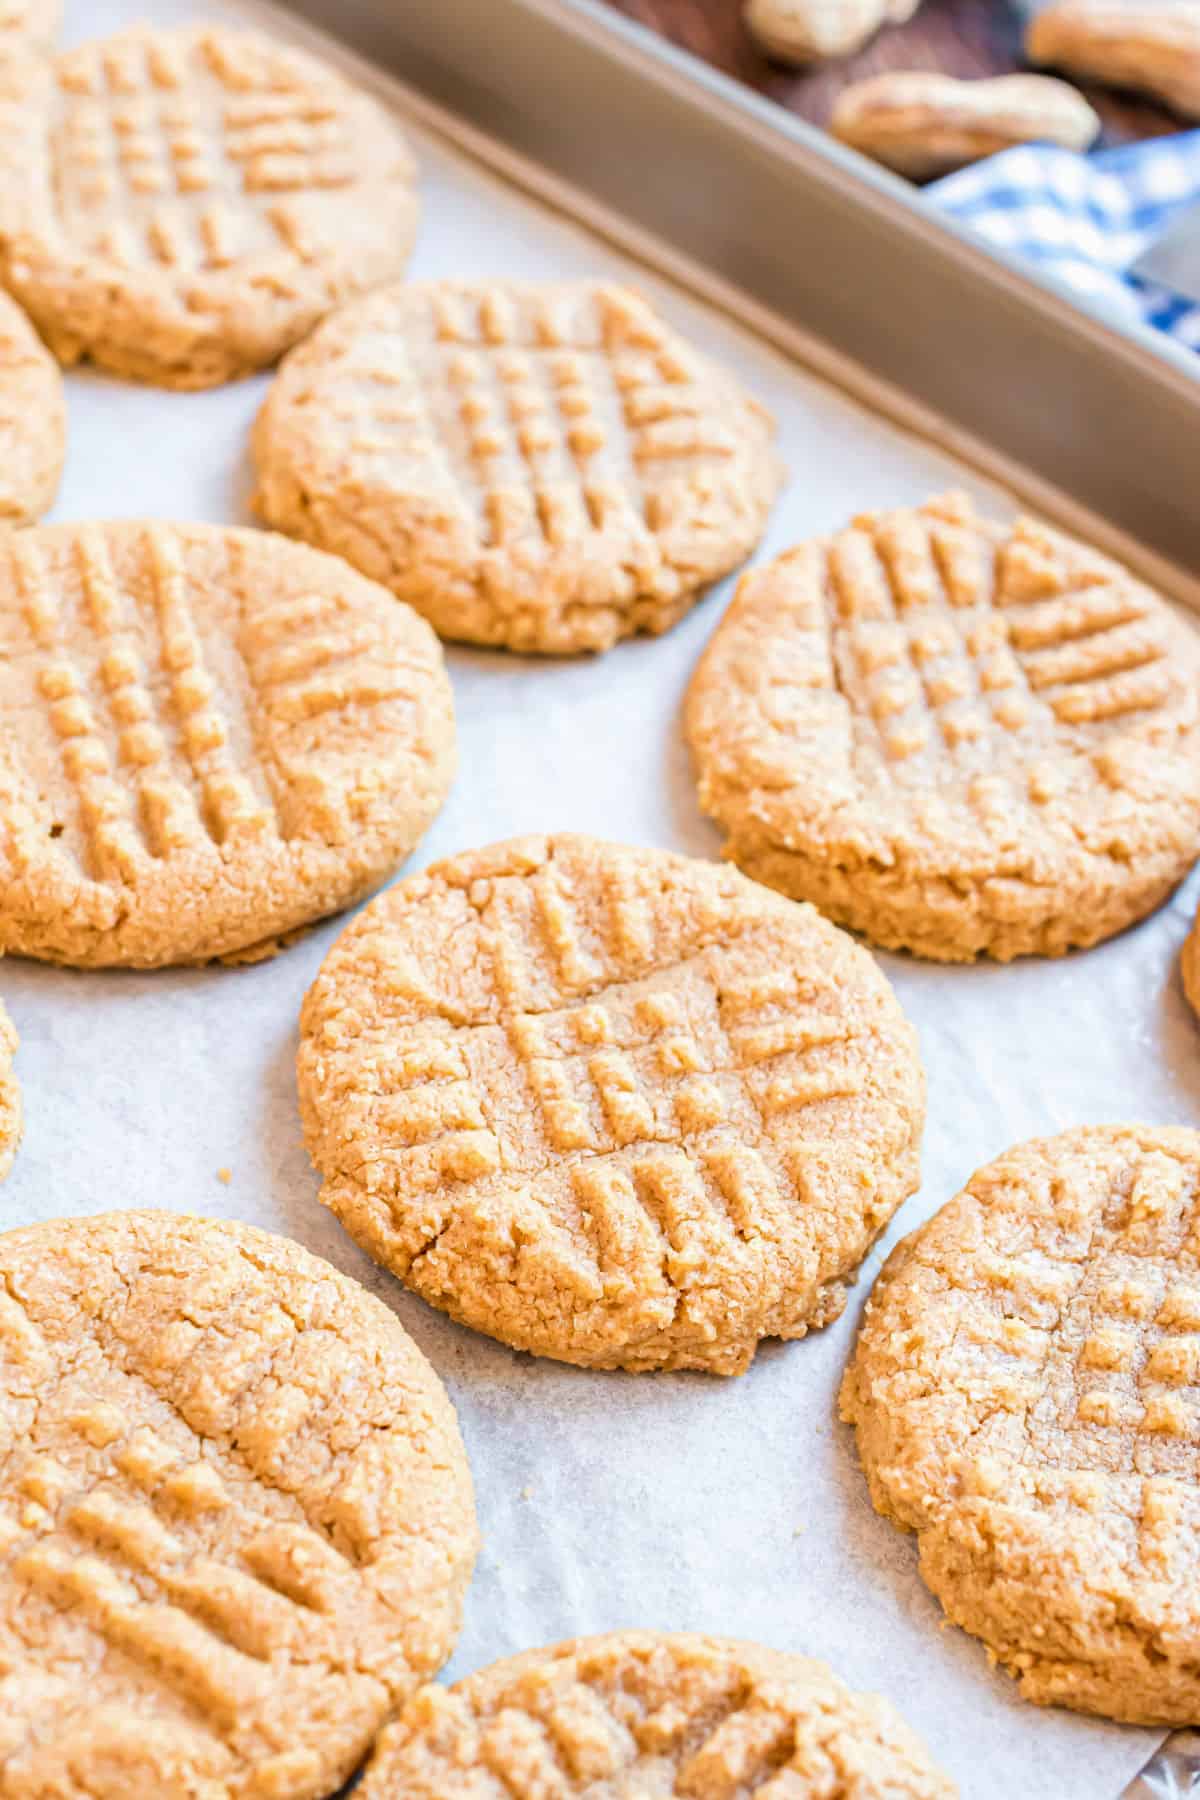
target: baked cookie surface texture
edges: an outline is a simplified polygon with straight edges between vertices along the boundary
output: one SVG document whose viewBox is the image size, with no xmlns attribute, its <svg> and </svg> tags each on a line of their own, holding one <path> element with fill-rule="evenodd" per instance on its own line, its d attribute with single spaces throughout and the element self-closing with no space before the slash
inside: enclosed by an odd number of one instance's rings
<svg viewBox="0 0 1200 1800">
<path fill-rule="evenodd" d="M 439 644 L 425 622 L 340 561 L 266 533 L 205 525 L 122 522 L 33 528 L 0 541 L 0 712 L 15 725 L 0 741 L 0 949 L 79 966 L 191 963 L 262 947 L 370 892 L 409 852 L 439 808 L 455 765 L 452 699 Z"/>
<path fill-rule="evenodd" d="M 271 364 L 339 302 L 401 273 L 414 236 L 418 211 L 413 160 L 401 133 L 381 106 L 311 56 L 264 36 L 214 27 L 138 28 L 46 58 L 16 55 L 0 65 L 0 280 L 24 306 L 61 362 L 89 359 L 122 376 L 177 388 L 205 388 Z"/>
<path fill-rule="evenodd" d="M 1200 1474 L 1200 1132 L 1098 1125 L 1022 1145 L 978 1172 L 958 1196 L 893 1251 L 871 1296 L 841 1400 L 843 1416 L 857 1427 L 858 1446 L 876 1508 L 902 1528 L 918 1532 L 921 1572 L 953 1622 L 979 1637 L 1028 1698 L 1140 1724 L 1187 1724 L 1200 1715 Z"/>
<path fill-rule="evenodd" d="M 524 839 L 455 857 L 393 887 L 342 932 L 304 1003 L 298 1069 L 306 1143 L 324 1179 L 321 1198 L 365 1249 L 432 1304 L 517 1348 L 590 1367 L 746 1369 L 762 1337 L 797 1337 L 839 1315 L 857 1264 L 917 1181 L 925 1089 L 914 1033 L 873 959 L 809 908 L 783 901 L 721 865 L 567 835 Z"/>
<path fill-rule="evenodd" d="M 7 1452 L 0 1480 L 0 1794 L 78 1800 L 262 1800 L 323 1800 L 354 1770 L 392 1709 L 442 1664 L 454 1640 L 476 1544 L 471 1483 L 452 1408 L 434 1372 L 383 1304 L 296 1244 L 244 1226 L 165 1213 L 118 1213 L 31 1226 L 0 1236 L 0 1412 Z"/>
<path fill-rule="evenodd" d="M 601 283 L 490 283 L 445 281 L 393 286 L 339 312 L 287 359 L 271 389 L 255 430 L 258 511 L 267 523 L 339 553 L 424 613 L 443 637 L 542 653 L 597 651 L 637 632 L 661 633 L 683 616 L 704 589 L 746 558 L 760 537 L 780 481 L 771 421 L 734 379 L 684 342 L 637 293 Z"/>
<path fill-rule="evenodd" d="M 821 1662 L 743 1642 L 685 1634 L 626 1632 L 563 1643 L 500 1661 L 449 1688 L 425 1687 L 383 1735 L 361 1787 L 362 1800 L 587 1800 L 627 1795 L 667 1800 L 909 1800 L 954 1800 L 958 1789 L 934 1765 L 923 1745 L 882 1698 L 851 1693 Z"/>
<path fill-rule="evenodd" d="M 698 769 L 701 803 L 729 835 L 725 851 L 752 877 L 800 898 L 881 945 L 941 960 L 1057 954 L 1104 939 L 1155 909 L 1181 880 L 1200 851 L 1200 640 L 1161 598 L 1103 555 L 1028 519 L 996 526 L 951 495 L 914 510 L 866 515 L 834 537 L 811 541 L 747 575 L 692 677 L 685 724 Z"/>
</svg>

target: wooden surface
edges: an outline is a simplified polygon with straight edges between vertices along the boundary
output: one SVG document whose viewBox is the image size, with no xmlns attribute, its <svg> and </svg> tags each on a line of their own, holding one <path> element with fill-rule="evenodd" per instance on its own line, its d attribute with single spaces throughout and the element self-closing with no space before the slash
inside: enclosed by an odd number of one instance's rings
<svg viewBox="0 0 1200 1800">
<path fill-rule="evenodd" d="M 1012 72 L 1023 67 L 1021 44 L 1024 9 L 1005 0 L 926 0 L 910 23 L 885 29 L 858 55 L 828 64 L 812 72 L 792 71 L 771 62 L 755 45 L 742 26 L 740 0 L 609 0 L 617 9 L 816 124 L 825 124 L 837 92 L 849 82 L 890 69 L 927 69 L 969 78 Z M 1182 129 L 1182 123 L 1151 104 L 1088 85 L 1083 90 L 1104 120 L 1104 143 L 1115 144 Z"/>
</svg>

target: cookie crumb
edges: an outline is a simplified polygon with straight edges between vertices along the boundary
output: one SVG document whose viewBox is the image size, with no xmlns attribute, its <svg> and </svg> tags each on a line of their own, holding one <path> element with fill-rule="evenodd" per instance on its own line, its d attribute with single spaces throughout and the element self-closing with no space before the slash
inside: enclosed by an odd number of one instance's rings
<svg viewBox="0 0 1200 1800">
<path fill-rule="evenodd" d="M 527 1484 L 520 1491 L 520 1498 L 524 1501 L 528 1501 L 532 1499 L 534 1494 L 534 1490 L 532 1486 Z"/>
<path fill-rule="evenodd" d="M 228 1186 L 232 1180 L 232 1169 L 227 1166 L 222 1166 L 217 1171 L 217 1179 L 223 1184 Z"/>
</svg>

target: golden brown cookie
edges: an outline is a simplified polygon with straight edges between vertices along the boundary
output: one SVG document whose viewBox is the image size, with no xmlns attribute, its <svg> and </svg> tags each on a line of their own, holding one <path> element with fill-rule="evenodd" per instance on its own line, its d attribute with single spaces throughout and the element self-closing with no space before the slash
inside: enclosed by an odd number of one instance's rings
<svg viewBox="0 0 1200 1800">
<path fill-rule="evenodd" d="M 125 377 L 181 388 L 207 387 L 271 364 L 340 301 L 400 274 L 418 218 L 412 157 L 397 127 L 380 106 L 312 57 L 259 35 L 203 26 L 158 30 L 143 26 L 66 52 L 55 59 L 11 56 L 0 70 L 0 276 L 65 364 L 88 358 Z"/>
<path fill-rule="evenodd" d="M 5 1794 L 76 1800 L 320 1800 L 351 1774 L 394 1706 L 441 1665 L 454 1641 L 477 1542 L 470 1480 L 453 1410 L 437 1377 L 390 1312 L 355 1283 L 293 1243 L 244 1226 L 162 1212 L 58 1220 L 0 1236 L 0 1434 L 7 1450 L 0 1476 L 0 1760 Z"/>
<path fill-rule="evenodd" d="M 965 497 L 948 496 L 913 510 L 864 515 L 832 538 L 814 540 L 747 574 L 695 673 L 687 697 L 686 728 L 699 771 L 701 804 L 728 833 L 726 853 L 754 878 L 802 899 L 883 945 L 942 960 L 1058 954 L 1108 937 L 1160 905 L 1200 853 L 1200 641 L 1163 600 L 1106 557 L 1027 518 L 1002 526 L 978 517 Z"/>
<path fill-rule="evenodd" d="M 360 1790 L 361 1800 L 605 1800 L 620 1795 L 672 1800 L 900 1800 L 954 1800 L 958 1790 L 885 1700 L 850 1692 L 823 1663 L 744 1642 L 696 1635 L 630 1631 L 566 1642 L 503 1660 L 448 1688 L 425 1686 L 381 1738 Z"/>
<path fill-rule="evenodd" d="M 61 21 L 61 0 L 0 0 L 0 50 L 31 47 L 43 50 L 49 49 L 57 37 Z"/>
<path fill-rule="evenodd" d="M 62 379 L 58 366 L 19 307 L 0 292 L 0 526 L 30 524 L 50 508 L 58 489 L 66 454 L 66 410 Z"/>
<path fill-rule="evenodd" d="M 797 1338 L 841 1313 L 847 1284 L 878 1233 L 917 1184 L 925 1089 L 914 1034 L 874 959 L 811 910 L 782 900 L 721 865 L 567 835 L 519 840 L 451 858 L 391 889 L 346 929 L 327 958 L 302 1010 L 298 1082 L 307 1143 L 324 1180 L 321 1198 L 366 1250 L 435 1306 L 517 1348 L 586 1366 L 743 1372 L 763 1337 Z"/>
<path fill-rule="evenodd" d="M 747 556 L 762 534 L 780 480 L 769 418 L 726 373 L 689 347 L 637 294 L 606 283 L 441 282 L 390 287 L 337 314 L 286 360 L 256 426 L 257 508 L 266 522 L 339 553 L 421 611 L 444 637 L 546 654 L 601 650 L 636 632 L 664 632 L 717 580 Z"/>
<path fill-rule="evenodd" d="M 1017 1677 L 1024 1697 L 1144 1724 L 1187 1724 L 1200 1717 L 1200 1464 L 1200 1133 L 1182 1128 L 1087 1127 L 1020 1146 L 976 1174 L 962 1193 L 894 1250 L 871 1296 L 842 1397 L 842 1415 L 853 1424 L 876 1508 L 919 1536 L 921 1572 L 953 1621 L 984 1640 L 990 1655 Z"/>
<path fill-rule="evenodd" d="M 452 700 L 439 645 L 424 621 L 339 561 L 265 533 L 202 525 L 124 522 L 32 529 L 0 540 L 0 712 L 13 726 L 0 740 L 0 949 L 79 966 L 152 966 L 209 959 L 262 946 L 358 899 L 381 881 L 412 849 L 445 797 L 455 763 Z"/>
<path fill-rule="evenodd" d="M 22 1127 L 22 1116 L 20 1088 L 12 1065 L 18 1045 L 17 1034 L 4 1007 L 0 1003 L 0 1181 L 6 1176 L 11 1168 L 20 1139 Z"/>
</svg>

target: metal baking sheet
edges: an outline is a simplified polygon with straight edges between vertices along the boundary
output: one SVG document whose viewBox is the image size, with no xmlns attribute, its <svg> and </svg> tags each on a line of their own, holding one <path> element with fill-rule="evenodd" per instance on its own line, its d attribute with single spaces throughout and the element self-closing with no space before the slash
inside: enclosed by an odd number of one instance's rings
<svg viewBox="0 0 1200 1800">
<path fill-rule="evenodd" d="M 238 1217 L 296 1237 L 386 1298 L 444 1377 L 460 1410 L 486 1540 L 450 1677 L 522 1648 L 571 1634 L 633 1625 L 732 1633 L 827 1658 L 851 1684 L 888 1694 L 974 1800 L 1116 1800 L 1160 1736 L 1024 1706 L 974 1642 L 948 1628 L 917 1576 L 913 1544 L 875 1515 L 833 1399 L 862 1301 L 888 1245 L 949 1197 L 976 1165 L 1024 1137 L 1095 1119 L 1195 1122 L 1200 1101 L 1200 1042 L 1179 990 L 1175 959 L 1199 893 L 1194 880 L 1150 922 L 1082 958 L 948 971 L 896 957 L 883 960 L 920 1032 L 931 1085 L 923 1187 L 872 1256 L 843 1320 L 802 1344 L 766 1346 L 746 1378 L 597 1375 L 523 1357 L 448 1323 L 374 1268 L 321 1209 L 298 1126 L 293 1073 L 298 1005 L 339 925 L 328 922 L 274 962 L 247 969 L 87 975 L 11 960 L 0 966 L 0 989 L 20 1031 L 27 1136 L 0 1200 L 5 1225 L 138 1204 Z M 664 639 L 626 644 L 601 660 L 546 663 L 456 649 L 448 653 L 460 714 L 461 776 L 445 810 L 411 865 L 519 831 L 566 828 L 713 856 L 719 839 L 699 813 L 678 722 L 684 684 L 728 597 L 728 583 Z M 422 158 L 425 217 L 414 274 L 628 275 L 777 410 L 790 479 L 762 552 L 767 555 L 866 506 L 918 500 L 950 484 L 1001 510 L 1010 498 L 949 450 L 903 430 L 706 301 L 644 268 L 568 216 L 508 184 L 447 139 L 424 104 L 397 92 Z M 74 373 L 69 379 L 71 456 L 56 517 L 179 516 L 245 522 L 250 485 L 246 435 L 267 380 L 178 397 Z M 67 33 L 73 40 L 149 14 L 165 23 L 200 16 L 194 0 L 67 0 Z M 262 18 L 262 8 L 232 2 L 203 8 L 204 17 Z M 1173 592 L 1187 594 L 1185 575 L 1162 568 Z"/>
</svg>

